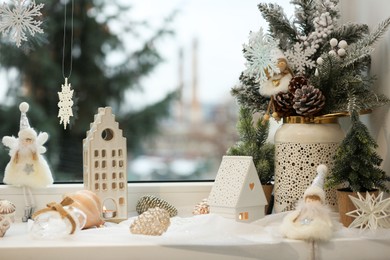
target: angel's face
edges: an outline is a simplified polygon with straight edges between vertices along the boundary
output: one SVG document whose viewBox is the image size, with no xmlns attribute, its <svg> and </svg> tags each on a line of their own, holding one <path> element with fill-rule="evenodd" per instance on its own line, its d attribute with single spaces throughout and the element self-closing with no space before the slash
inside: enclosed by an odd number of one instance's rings
<svg viewBox="0 0 390 260">
<path fill-rule="evenodd" d="M 22 145 L 25 146 L 31 145 L 33 142 L 34 141 L 33 138 L 25 137 L 27 138 L 22 138 Z"/>
</svg>

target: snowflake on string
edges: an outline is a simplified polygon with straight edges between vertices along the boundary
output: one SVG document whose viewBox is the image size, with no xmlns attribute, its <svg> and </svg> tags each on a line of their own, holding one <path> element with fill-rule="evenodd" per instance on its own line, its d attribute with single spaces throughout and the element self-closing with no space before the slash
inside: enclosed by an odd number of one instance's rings
<svg viewBox="0 0 390 260">
<path fill-rule="evenodd" d="M 304 48 L 304 44 L 300 43 L 296 43 L 293 47 L 293 50 L 289 50 L 285 52 L 285 54 L 287 58 L 289 63 L 299 74 L 304 75 L 305 69 L 306 68 L 312 68 L 315 66 L 315 62 L 309 58 L 317 51 L 314 47 L 308 47 Z"/>
<path fill-rule="evenodd" d="M 72 99 L 74 90 L 71 90 L 71 84 L 68 84 L 68 80 L 69 79 L 65 78 L 65 83 L 62 87 L 62 91 L 58 92 L 59 100 L 58 104 L 59 110 L 58 117 L 60 117 L 60 124 L 62 123 L 64 124 L 64 128 L 65 130 L 68 123 L 69 125 L 70 120 L 69 120 L 72 115 L 73 117 L 72 105 L 73 107 L 73 101 Z"/>
<path fill-rule="evenodd" d="M 349 227 L 355 228 L 359 227 L 361 230 L 370 229 L 376 229 L 379 227 L 386 228 L 390 228 L 389 216 L 390 204 L 390 198 L 383 200 L 383 192 L 378 195 L 380 196 L 370 195 L 367 191 L 365 199 L 360 193 L 357 193 L 358 197 L 349 196 L 352 202 L 356 206 L 356 210 L 346 213 L 346 215 L 350 216 L 356 219 L 351 223 Z"/>
<path fill-rule="evenodd" d="M 34 1 L 26 5 L 27 0 L 14 0 L 14 5 L 12 9 L 4 3 L 0 7 L 0 31 L 4 35 L 9 34 L 12 41 L 14 41 L 17 47 L 20 47 L 22 41 L 27 41 L 27 37 L 26 33 L 33 36 L 37 33 L 43 33 L 43 31 L 40 27 L 42 21 L 35 20 L 34 17 L 41 16 L 40 8 L 41 10 L 44 5 L 43 3 L 36 5 Z"/>
<path fill-rule="evenodd" d="M 245 63 L 246 69 L 243 73 L 246 76 L 255 78 L 255 81 L 261 83 L 267 80 L 267 71 L 270 77 L 281 72 L 277 66 L 277 60 L 276 55 L 274 55 L 278 48 L 279 41 L 275 39 L 268 35 L 264 35 L 261 27 L 260 30 L 255 33 L 251 32 L 249 36 L 249 44 L 243 44 L 244 56 L 248 62 Z"/>
</svg>

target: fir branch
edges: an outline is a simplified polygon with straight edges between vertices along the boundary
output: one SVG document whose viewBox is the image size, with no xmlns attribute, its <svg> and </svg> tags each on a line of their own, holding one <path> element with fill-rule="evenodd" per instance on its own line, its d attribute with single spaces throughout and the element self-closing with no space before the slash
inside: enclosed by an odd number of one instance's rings
<svg viewBox="0 0 390 260">
<path fill-rule="evenodd" d="M 300 28 L 302 32 L 301 32 L 303 35 L 307 35 L 314 30 L 313 19 L 314 21 L 314 15 L 316 8 L 316 1 L 314 0 L 292 0 L 291 3 L 292 4 L 296 6 L 295 11 L 295 15 L 296 19 L 294 20 L 294 24 L 298 24 L 298 28 Z"/>
<path fill-rule="evenodd" d="M 241 106 L 239 112 L 239 120 L 237 124 L 237 128 L 240 139 L 236 144 L 228 149 L 227 154 L 235 156 L 252 156 L 260 180 L 262 184 L 268 184 L 273 180 L 274 170 L 274 145 L 266 142 L 268 137 L 269 125 L 268 121 L 265 125 L 261 124 L 261 120 L 253 121 L 253 113 L 246 107 Z"/>
<path fill-rule="evenodd" d="M 371 33 L 364 37 L 360 40 L 353 44 L 348 47 L 348 50 L 344 65 L 345 68 L 358 66 L 361 63 L 368 62 L 366 61 L 370 59 L 370 55 L 373 50 L 372 46 L 387 30 L 390 25 L 390 17 L 389 17 L 378 25 L 378 27 Z"/>
<path fill-rule="evenodd" d="M 382 37 L 387 30 L 390 25 L 390 17 L 389 17 L 379 24 L 374 32 L 369 34 L 369 35 L 361 40 L 361 45 L 364 46 L 371 46 L 378 40 Z"/>
<path fill-rule="evenodd" d="M 353 68 L 361 66 L 370 61 L 370 56 L 373 50 L 374 49 L 369 46 L 362 46 L 358 43 L 354 43 L 356 44 L 349 45 L 348 48 L 347 54 L 344 60 L 342 68 Z"/>
<path fill-rule="evenodd" d="M 283 11 L 282 7 L 276 4 L 272 4 L 260 3 L 258 7 L 264 19 L 268 22 L 271 35 L 276 39 L 280 39 L 280 47 L 285 51 L 289 46 L 287 45 L 293 45 L 298 39 L 298 34 L 296 30 L 293 25 L 291 25 L 288 19 Z"/>
<path fill-rule="evenodd" d="M 269 101 L 269 98 L 260 95 L 259 90 L 259 84 L 252 79 L 245 76 L 242 73 L 239 79 L 240 79 L 241 84 L 232 88 L 231 91 L 231 95 L 235 97 L 240 105 L 249 108 L 253 112 L 266 112 Z"/>
<path fill-rule="evenodd" d="M 337 27 L 330 33 L 329 38 L 335 38 L 339 40 L 345 40 L 349 45 L 358 41 L 362 38 L 369 33 L 368 26 L 365 24 L 360 24 L 348 23 Z M 330 45 L 326 45 L 329 46 L 330 48 Z"/>
</svg>

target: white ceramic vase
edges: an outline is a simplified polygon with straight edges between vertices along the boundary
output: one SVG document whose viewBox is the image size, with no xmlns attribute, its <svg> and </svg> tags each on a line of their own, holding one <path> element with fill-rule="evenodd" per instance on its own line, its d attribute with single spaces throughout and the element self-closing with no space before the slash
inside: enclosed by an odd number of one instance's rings
<svg viewBox="0 0 390 260">
<path fill-rule="evenodd" d="M 282 124 L 275 134 L 275 164 L 274 211 L 276 213 L 295 209 L 296 204 L 302 197 L 304 192 L 311 183 L 317 174 L 316 169 L 319 164 L 323 164 L 327 165 L 329 170 L 328 174 L 331 174 L 331 170 L 333 166 L 333 157 L 340 143 L 344 137 L 344 133 L 338 123 L 336 118 L 332 118 L 314 123 L 306 123 L 302 117 L 290 117 L 286 123 Z M 337 210 L 337 198 L 335 189 L 326 189 L 326 202 L 332 209 Z"/>
</svg>

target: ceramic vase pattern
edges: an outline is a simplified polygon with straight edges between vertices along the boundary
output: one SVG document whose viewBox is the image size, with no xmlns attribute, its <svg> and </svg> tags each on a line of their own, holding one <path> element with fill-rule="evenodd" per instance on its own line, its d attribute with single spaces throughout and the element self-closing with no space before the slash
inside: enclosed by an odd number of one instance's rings
<svg viewBox="0 0 390 260">
<path fill-rule="evenodd" d="M 326 164 L 329 170 L 328 174 L 331 174 L 331 170 L 333 166 L 333 157 L 340 143 L 344 137 L 344 133 L 336 120 L 331 123 L 285 123 L 275 132 L 275 163 L 274 212 L 282 212 L 295 209 L 297 202 L 302 198 L 305 191 L 311 184 L 317 174 L 316 169 L 319 164 Z M 326 189 L 326 202 L 333 210 L 337 210 L 337 198 L 335 189 Z"/>
</svg>

